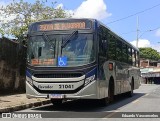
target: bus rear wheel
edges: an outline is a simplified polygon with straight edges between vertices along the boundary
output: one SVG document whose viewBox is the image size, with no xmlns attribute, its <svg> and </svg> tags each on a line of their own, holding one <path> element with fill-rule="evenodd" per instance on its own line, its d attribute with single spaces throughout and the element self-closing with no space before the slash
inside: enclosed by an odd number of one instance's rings
<svg viewBox="0 0 160 121">
<path fill-rule="evenodd" d="M 130 90 L 127 94 L 128 97 L 132 97 L 133 95 L 134 86 L 133 79 L 130 84 L 131 86 L 131 92 Z"/>
<path fill-rule="evenodd" d="M 51 99 L 51 103 L 56 106 L 57 106 L 61 105 L 63 100 L 61 99 Z"/>
</svg>

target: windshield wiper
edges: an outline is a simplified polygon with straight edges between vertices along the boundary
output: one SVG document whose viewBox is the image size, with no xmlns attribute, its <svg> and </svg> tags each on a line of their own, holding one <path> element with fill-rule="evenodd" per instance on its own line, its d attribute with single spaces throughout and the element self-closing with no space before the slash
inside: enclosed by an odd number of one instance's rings
<svg viewBox="0 0 160 121">
<path fill-rule="evenodd" d="M 42 34 L 44 39 L 54 48 L 55 47 L 55 43 L 54 45 L 45 33 L 44 33 Z"/>
<path fill-rule="evenodd" d="M 61 48 L 64 48 L 69 42 L 77 37 L 78 33 L 77 29 L 76 31 L 75 31 L 62 43 Z"/>
</svg>

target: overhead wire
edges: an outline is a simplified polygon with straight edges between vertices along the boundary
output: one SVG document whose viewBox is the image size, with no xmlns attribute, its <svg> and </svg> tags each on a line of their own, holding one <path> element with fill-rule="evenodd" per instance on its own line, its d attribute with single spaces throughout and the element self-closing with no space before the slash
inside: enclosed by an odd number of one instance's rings
<svg viewBox="0 0 160 121">
<path fill-rule="evenodd" d="M 143 10 L 135 13 L 122 18 L 109 22 L 106 24 L 111 24 L 117 22 L 127 19 L 134 16 L 145 12 L 157 7 L 160 6 L 160 2 L 159 4 L 153 6 L 149 8 Z"/>
<path fill-rule="evenodd" d="M 157 27 L 153 29 L 149 29 L 144 31 L 139 31 L 143 33 L 145 32 L 149 32 L 154 31 L 160 29 L 160 27 Z M 131 31 L 122 33 L 120 34 L 128 34 L 138 32 L 135 30 Z"/>
</svg>

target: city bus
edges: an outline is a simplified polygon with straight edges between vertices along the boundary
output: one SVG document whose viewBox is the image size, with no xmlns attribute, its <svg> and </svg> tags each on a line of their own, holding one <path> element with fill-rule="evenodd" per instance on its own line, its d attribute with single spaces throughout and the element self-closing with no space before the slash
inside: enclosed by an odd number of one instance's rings
<svg viewBox="0 0 160 121">
<path fill-rule="evenodd" d="M 114 100 L 114 96 L 124 93 L 129 96 L 132 96 L 133 90 L 138 88 L 140 86 L 140 82 L 139 55 L 139 50 L 132 45 L 121 37 L 116 34 L 103 24 L 95 19 L 77 19 L 70 18 L 66 19 L 59 19 L 47 20 L 36 22 L 31 24 L 28 30 L 27 36 L 28 40 L 27 45 L 27 57 L 26 80 L 26 92 L 27 98 L 49 98 L 54 105 L 58 105 L 62 103 L 67 100 L 82 99 L 94 99 L 98 100 L 105 105 Z"/>
</svg>

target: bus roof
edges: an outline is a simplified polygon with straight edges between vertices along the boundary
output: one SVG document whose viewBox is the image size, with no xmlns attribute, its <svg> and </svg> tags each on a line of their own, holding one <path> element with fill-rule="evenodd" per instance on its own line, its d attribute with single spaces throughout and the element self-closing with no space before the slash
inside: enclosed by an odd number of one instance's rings
<svg viewBox="0 0 160 121">
<path fill-rule="evenodd" d="M 96 19 L 88 18 L 56 18 L 52 19 L 48 19 L 35 22 L 31 23 L 33 24 L 34 23 L 44 22 L 58 20 L 56 21 L 61 20 L 87 20 L 96 21 Z"/>
<path fill-rule="evenodd" d="M 112 35 L 113 34 L 116 38 L 119 38 L 120 40 L 124 40 L 123 41 L 134 49 L 138 51 L 139 51 L 139 49 L 127 41 L 122 37 L 114 32 L 107 26 L 105 25 L 101 22 L 97 20 L 99 23 L 101 25 L 108 29 Z M 95 20 L 96 20 L 96 19 L 95 18 Z"/>
</svg>

